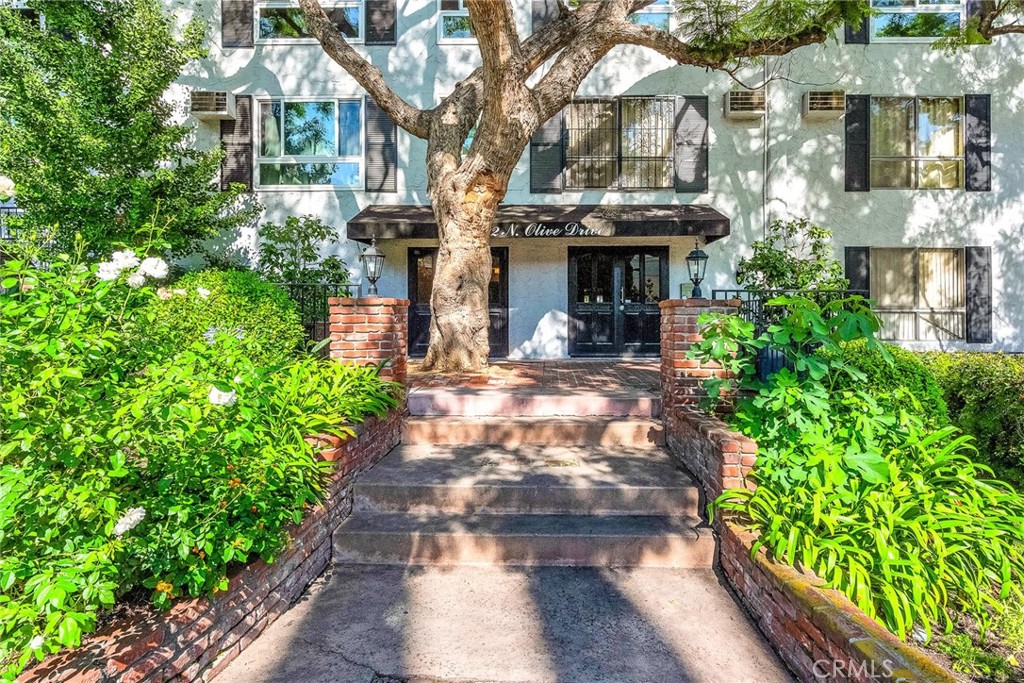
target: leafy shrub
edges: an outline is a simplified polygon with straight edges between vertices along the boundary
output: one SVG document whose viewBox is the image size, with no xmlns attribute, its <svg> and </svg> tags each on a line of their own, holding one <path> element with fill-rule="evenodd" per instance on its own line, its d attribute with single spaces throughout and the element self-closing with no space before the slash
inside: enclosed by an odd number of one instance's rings
<svg viewBox="0 0 1024 683">
<path fill-rule="evenodd" d="M 9 681 L 32 659 L 80 642 L 82 634 L 96 627 L 97 613 L 137 586 L 149 587 L 155 604 L 166 605 L 176 596 L 224 589 L 229 567 L 255 556 L 271 559 L 281 547 L 287 523 L 300 520 L 305 508 L 320 499 L 326 470 L 302 437 L 316 433 L 351 434 L 351 424 L 394 407 L 393 386 L 378 379 L 376 370 L 305 358 L 270 367 L 253 363 L 255 338 L 238 339 L 228 332 L 181 347 L 169 343 L 140 350 L 135 340 L 156 293 L 144 282 L 129 286 L 121 268 L 81 266 L 78 258 L 61 257 L 49 271 L 39 271 L 20 259 L 0 266 L 0 330 L 3 384 L 0 388 L 0 674 Z"/>
<path fill-rule="evenodd" d="M 841 345 L 838 352 L 844 361 L 860 370 L 866 379 L 864 386 L 871 395 L 890 412 L 895 412 L 910 399 L 915 405 L 915 412 L 921 415 L 928 424 L 939 427 L 949 424 L 949 416 L 941 388 L 930 371 L 915 353 L 893 345 L 885 345 L 884 352 L 862 340 Z M 853 388 L 853 381 L 847 373 L 839 373 L 834 379 L 833 390 Z"/>
<path fill-rule="evenodd" d="M 343 261 L 336 256 L 321 257 L 320 249 L 323 244 L 334 245 L 339 242 L 336 230 L 313 216 L 289 216 L 283 224 L 266 223 L 259 228 L 260 245 L 258 251 L 259 270 L 267 280 L 285 283 L 317 283 L 348 284 L 348 272 Z"/>
<path fill-rule="evenodd" d="M 1019 489 L 1024 490 L 1024 358 L 1002 354 L 961 352 L 950 353 L 930 352 L 919 355 L 923 362 L 934 374 L 943 392 L 952 422 L 975 438 L 981 457 L 1000 476 L 1011 482 Z"/>
<path fill-rule="evenodd" d="M 171 289 L 162 289 L 150 301 L 145 313 L 150 325 L 138 327 L 145 346 L 188 348 L 199 342 L 210 343 L 217 332 L 224 332 L 246 340 L 245 347 L 257 365 L 281 362 L 294 355 L 304 337 L 304 330 L 295 305 L 284 290 L 262 279 L 255 272 L 238 270 L 207 270 L 189 273 L 178 280 Z"/>
<path fill-rule="evenodd" d="M 732 423 L 758 442 L 758 457 L 751 477 L 758 488 L 727 490 L 714 504 L 714 509 L 732 511 L 760 533 L 754 550 L 764 547 L 776 559 L 814 572 L 902 639 L 917 624 L 930 636 L 935 625 L 950 630 L 955 612 L 968 613 L 983 629 L 1007 599 L 1020 600 L 1024 569 L 1024 499 L 1005 484 L 990 479 L 991 470 L 973 462 L 971 440 L 950 426 L 932 431 L 911 411 L 886 408 L 866 388 L 867 376 L 843 355 L 842 344 L 856 342 L 886 358 L 889 352 L 874 337 L 880 323 L 858 296 L 819 307 L 807 298 L 787 297 L 769 302 L 787 311 L 761 335 L 755 334 L 753 325 L 736 316 L 704 315 L 700 320 L 704 341 L 694 347 L 693 356 L 716 361 L 733 371 L 749 396 L 739 399 Z M 765 347 L 782 353 L 791 365 L 761 382 L 754 373 L 753 356 Z M 706 382 L 710 395 L 718 397 L 722 381 Z"/>
<path fill-rule="evenodd" d="M 739 260 L 736 277 L 738 284 L 754 290 L 799 290 L 810 289 L 843 290 L 848 287 L 848 280 L 843 277 L 843 267 L 833 256 L 831 231 L 812 223 L 806 217 L 787 221 L 776 219 L 768 227 L 766 239 L 753 242 L 753 256 Z"/>
</svg>

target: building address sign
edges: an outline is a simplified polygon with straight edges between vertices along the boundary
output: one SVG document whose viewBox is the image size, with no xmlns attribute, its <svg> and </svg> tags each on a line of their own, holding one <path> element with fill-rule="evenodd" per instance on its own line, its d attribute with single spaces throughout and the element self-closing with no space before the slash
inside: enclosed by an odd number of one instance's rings
<svg viewBox="0 0 1024 683">
<path fill-rule="evenodd" d="M 578 237 L 610 237 L 614 235 L 614 229 L 610 227 L 601 228 L 593 227 L 586 227 L 576 222 L 564 223 L 542 223 L 535 222 L 524 225 L 517 223 L 512 223 L 494 226 L 491 233 L 491 238 L 538 238 L 542 237 L 551 238 Z"/>
</svg>

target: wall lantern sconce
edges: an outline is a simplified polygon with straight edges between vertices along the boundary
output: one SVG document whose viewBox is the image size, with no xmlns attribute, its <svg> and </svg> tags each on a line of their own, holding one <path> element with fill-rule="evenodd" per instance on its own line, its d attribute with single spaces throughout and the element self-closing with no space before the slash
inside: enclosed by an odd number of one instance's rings
<svg viewBox="0 0 1024 683">
<path fill-rule="evenodd" d="M 699 244 L 695 242 L 695 247 L 686 257 L 686 263 L 689 277 L 694 286 L 692 291 L 691 298 L 702 298 L 703 296 L 700 286 L 705 277 L 707 261 L 709 257 L 703 250 L 699 248 Z"/>
<path fill-rule="evenodd" d="M 376 239 L 374 236 L 369 247 L 363 251 L 359 258 L 362 262 L 366 278 L 370 284 L 368 292 L 368 296 L 378 296 L 377 283 L 382 274 L 385 255 L 376 246 Z"/>
</svg>

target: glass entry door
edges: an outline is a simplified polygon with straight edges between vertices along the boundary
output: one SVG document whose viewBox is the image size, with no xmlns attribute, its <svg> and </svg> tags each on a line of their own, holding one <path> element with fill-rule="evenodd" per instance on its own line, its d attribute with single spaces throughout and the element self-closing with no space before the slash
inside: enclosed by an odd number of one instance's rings
<svg viewBox="0 0 1024 683">
<path fill-rule="evenodd" d="M 430 302 L 437 257 L 437 248 L 410 248 L 408 262 L 408 288 L 410 303 L 408 327 L 409 331 L 409 356 L 421 357 L 426 354 L 429 342 L 431 313 Z M 489 334 L 490 358 L 504 358 L 509 354 L 508 333 L 508 249 L 504 247 L 491 247 L 492 275 L 488 292 L 490 325 Z"/>
<path fill-rule="evenodd" d="M 660 351 L 660 314 L 658 303 L 668 295 L 668 247 L 571 247 L 569 251 L 569 353 L 573 356 L 613 356 L 658 355 Z"/>
</svg>

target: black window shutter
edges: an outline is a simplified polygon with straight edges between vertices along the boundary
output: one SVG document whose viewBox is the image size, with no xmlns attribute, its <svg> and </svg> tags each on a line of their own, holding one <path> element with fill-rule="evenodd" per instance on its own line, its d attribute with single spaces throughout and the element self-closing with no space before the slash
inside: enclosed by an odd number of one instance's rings
<svg viewBox="0 0 1024 683">
<path fill-rule="evenodd" d="M 849 289 L 868 294 L 870 289 L 870 247 L 845 247 L 845 276 L 849 282 Z"/>
<path fill-rule="evenodd" d="M 992 343 L 992 280 L 991 247 L 965 247 L 966 273 L 966 341 L 970 343 Z"/>
<path fill-rule="evenodd" d="M 365 143 L 365 187 L 366 191 L 387 192 L 397 192 L 397 134 L 396 125 L 372 97 L 365 97 L 365 118 L 366 124 Z"/>
<path fill-rule="evenodd" d="M 365 23 L 366 28 L 365 45 L 396 45 L 396 23 L 397 19 L 396 0 L 365 0 L 365 10 L 366 14 Z"/>
<path fill-rule="evenodd" d="M 226 48 L 235 48 L 254 47 L 254 0 L 222 0 L 221 8 L 222 28 L 222 46 Z"/>
<path fill-rule="evenodd" d="M 845 190 L 849 192 L 870 191 L 870 95 L 847 95 L 846 100 L 845 129 Z"/>
<path fill-rule="evenodd" d="M 253 186 L 253 148 L 252 125 L 252 97 L 248 95 L 236 95 L 236 116 L 234 120 L 221 120 L 220 125 L 221 144 L 225 154 L 221 168 L 221 190 L 228 190 L 233 183 L 241 183 L 250 191 Z"/>
<path fill-rule="evenodd" d="M 531 6 L 532 20 L 532 31 L 535 33 L 541 29 L 544 25 L 555 19 L 559 16 L 559 10 L 556 0 L 532 0 Z"/>
<path fill-rule="evenodd" d="M 530 193 L 561 193 L 563 189 L 563 171 L 564 167 L 563 148 L 563 115 L 561 111 L 540 126 L 531 140 L 530 147 Z"/>
<path fill-rule="evenodd" d="M 969 191 L 991 191 L 991 95 L 970 94 L 964 96 L 965 120 L 965 189 Z"/>
<path fill-rule="evenodd" d="M 870 40 L 869 17 L 865 17 L 860 24 L 854 25 L 847 23 L 845 26 L 845 43 L 850 44 L 869 44 Z"/>
<path fill-rule="evenodd" d="M 461 9 L 459 0 L 440 0 L 440 7 L 442 11 L 458 11 Z"/>
<path fill-rule="evenodd" d="M 674 184 L 676 192 L 700 193 L 708 190 L 709 139 L 708 134 L 709 99 L 705 96 L 677 96 L 675 102 L 674 167 Z"/>
</svg>

